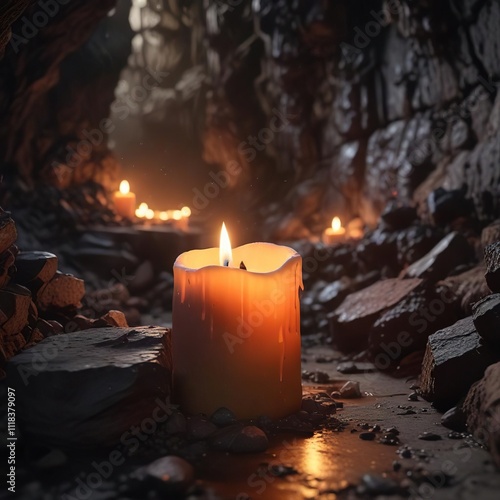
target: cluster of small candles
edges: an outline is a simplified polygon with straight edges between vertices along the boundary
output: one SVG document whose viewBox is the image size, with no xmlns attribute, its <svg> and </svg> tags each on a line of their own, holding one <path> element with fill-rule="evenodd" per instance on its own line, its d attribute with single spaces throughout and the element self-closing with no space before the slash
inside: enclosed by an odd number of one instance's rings
<svg viewBox="0 0 500 500">
<path fill-rule="evenodd" d="M 191 212 L 191 208 L 185 206 L 177 210 L 172 210 L 160 211 L 151 209 L 146 202 L 142 202 L 136 209 L 136 194 L 130 191 L 130 185 L 128 181 L 124 180 L 120 183 L 119 191 L 114 192 L 114 201 L 116 212 L 123 217 L 131 219 L 137 218 L 149 221 L 155 221 L 168 222 L 176 227 L 183 228 L 187 228 Z"/>
<path fill-rule="evenodd" d="M 330 245 L 343 242 L 348 239 L 359 239 L 363 237 L 363 222 L 359 219 L 355 219 L 350 222 L 347 227 L 343 227 L 339 217 L 334 217 L 332 221 L 331 227 L 327 228 L 323 233 L 322 238 L 323 243 Z"/>
</svg>

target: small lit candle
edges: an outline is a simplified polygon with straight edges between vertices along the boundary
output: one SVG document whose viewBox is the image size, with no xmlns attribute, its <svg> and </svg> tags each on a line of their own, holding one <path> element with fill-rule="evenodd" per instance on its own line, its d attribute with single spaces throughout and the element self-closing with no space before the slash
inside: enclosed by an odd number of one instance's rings
<svg viewBox="0 0 500 500">
<path fill-rule="evenodd" d="M 345 240 L 346 229 L 342 226 L 340 218 L 334 216 L 331 227 L 326 229 L 323 233 L 323 242 L 328 245 L 331 245 L 342 242 Z"/>
<path fill-rule="evenodd" d="M 130 192 L 130 186 L 128 181 L 124 180 L 120 183 L 119 191 L 114 193 L 114 202 L 116 213 L 124 217 L 132 219 L 135 214 L 136 200 L 136 196 L 134 192 Z"/>
<path fill-rule="evenodd" d="M 364 235 L 364 225 L 363 221 L 359 218 L 355 218 L 348 223 L 346 230 L 348 238 L 354 240 L 361 239 Z"/>
<path fill-rule="evenodd" d="M 174 265 L 174 286 L 172 348 L 174 368 L 173 378 L 174 396 L 185 412 L 210 414 L 220 407 L 226 407 L 233 411 L 237 418 L 253 418 L 263 415 L 279 418 L 298 411 L 301 405 L 301 355 L 299 290 L 302 286 L 301 256 L 293 249 L 268 243 L 254 243 L 231 249 L 228 235 L 223 225 L 220 247 L 187 252 L 179 256 Z"/>
<path fill-rule="evenodd" d="M 145 218 L 149 208 L 147 203 L 141 203 L 137 209 L 135 210 L 135 214 L 137 218 Z"/>
</svg>

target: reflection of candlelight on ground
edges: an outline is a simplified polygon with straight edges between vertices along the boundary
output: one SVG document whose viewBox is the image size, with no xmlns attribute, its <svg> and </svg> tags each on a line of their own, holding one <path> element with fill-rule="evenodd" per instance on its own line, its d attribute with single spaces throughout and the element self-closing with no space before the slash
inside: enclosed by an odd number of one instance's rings
<svg viewBox="0 0 500 500">
<path fill-rule="evenodd" d="M 174 364 L 174 392 L 182 408 L 188 413 L 211 413 L 221 407 L 230 408 L 238 418 L 252 418 L 264 415 L 273 418 L 280 418 L 298 411 L 301 405 L 300 307 L 298 294 L 302 275 L 300 255 L 290 248 L 266 243 L 252 243 L 231 250 L 229 245 L 222 253 L 220 248 L 190 251 L 179 256 L 174 265 L 174 287 L 172 352 Z M 226 233 L 221 239 L 222 244 L 231 245 Z M 239 269 L 239 262 L 244 262 L 249 270 Z"/>
<path fill-rule="evenodd" d="M 123 217 L 130 218 L 134 217 L 136 202 L 136 195 L 132 192 L 130 192 L 130 186 L 128 181 L 124 180 L 120 183 L 119 191 L 115 192 L 113 197 L 116 213 Z"/>
<path fill-rule="evenodd" d="M 331 245 L 342 242 L 345 240 L 346 229 L 342 226 L 340 218 L 334 216 L 331 227 L 326 229 L 323 233 L 323 242 L 326 244 Z"/>
</svg>

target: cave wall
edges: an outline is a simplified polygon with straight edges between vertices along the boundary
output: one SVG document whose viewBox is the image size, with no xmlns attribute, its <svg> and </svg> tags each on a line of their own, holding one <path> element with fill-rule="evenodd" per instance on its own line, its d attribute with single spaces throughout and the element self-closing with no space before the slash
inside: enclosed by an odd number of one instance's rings
<svg viewBox="0 0 500 500">
<path fill-rule="evenodd" d="M 51 2 L 8 2 L 1 13 L 0 38 L 4 50 L 0 62 L 0 107 L 2 114 L 0 121 L 0 173 L 6 180 L 16 177 L 27 190 L 40 182 L 63 188 L 72 184 L 92 180 L 108 186 L 114 179 L 118 166 L 107 146 L 108 116 L 118 78 L 130 52 L 131 31 L 128 22 L 129 0 L 55 0 Z M 117 14 L 111 17 L 107 15 L 114 6 Z"/>
<path fill-rule="evenodd" d="M 206 28 L 209 45 L 207 63 L 214 90 L 212 101 L 215 113 L 208 112 L 205 139 L 206 160 L 228 169 L 229 159 L 237 159 L 241 167 L 235 180 L 243 189 L 260 182 L 259 194 L 266 209 L 261 210 L 269 235 L 284 238 L 304 236 L 319 232 L 336 213 L 347 219 L 358 215 L 372 225 L 390 197 L 416 202 L 425 214 L 427 195 L 436 188 L 463 189 L 474 201 L 480 220 L 499 216 L 500 146 L 500 98 L 496 94 L 500 67 L 500 4 L 495 0 L 386 0 L 292 1 L 206 0 Z M 272 135 L 261 134 L 278 112 L 287 119 L 287 125 Z M 264 140 L 257 142 L 251 155 L 247 139 L 261 135 Z"/>
</svg>

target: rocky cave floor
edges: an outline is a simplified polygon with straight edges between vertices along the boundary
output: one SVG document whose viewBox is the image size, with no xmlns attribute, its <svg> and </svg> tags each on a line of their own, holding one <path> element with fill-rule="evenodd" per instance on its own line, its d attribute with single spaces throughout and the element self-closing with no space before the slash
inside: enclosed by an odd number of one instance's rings
<svg viewBox="0 0 500 500">
<path fill-rule="evenodd" d="M 12 213 L 0 211 L 0 316 L 2 389 L 15 381 L 25 394 L 16 398 L 17 417 L 35 434 L 50 436 L 51 447 L 36 445 L 17 428 L 17 491 L 21 499 L 66 499 L 189 498 L 258 499 L 399 497 L 414 498 L 497 498 L 500 484 L 498 443 L 500 347 L 500 221 L 479 222 L 473 214 L 464 214 L 464 192 L 439 190 L 429 202 L 429 215 L 424 219 L 414 208 L 394 200 L 385 208 L 377 228 L 366 232 L 362 238 L 331 246 L 309 240 L 292 243 L 302 256 L 304 289 L 301 300 L 304 398 L 302 412 L 275 423 L 265 418 L 239 424 L 226 410 L 210 417 L 187 417 L 176 411 L 136 448 L 118 447 L 124 462 L 96 475 L 94 467 L 110 456 L 110 449 L 70 451 L 65 445 L 72 440 L 81 445 L 84 436 L 107 438 L 114 426 L 127 429 L 126 420 L 139 421 L 151 413 L 140 407 L 152 403 L 157 369 L 169 378 L 171 370 L 166 354 L 173 280 L 169 270 L 176 255 L 199 244 L 197 231 L 185 233 L 159 227 L 137 227 L 116 218 L 105 194 L 93 185 L 80 187 L 74 196 L 67 193 L 38 194 L 29 202 L 19 197 L 7 205 Z M 77 389 L 91 395 L 101 384 L 102 374 L 116 369 L 116 342 L 124 338 L 129 346 L 141 338 L 149 347 L 131 354 L 131 369 L 143 366 L 141 355 L 151 356 L 153 370 L 139 373 L 139 385 L 127 385 L 109 412 L 99 413 L 107 397 L 73 411 L 69 402 Z M 81 344 L 86 348 L 66 357 L 63 378 L 50 368 L 51 359 L 37 370 L 29 385 L 23 382 L 19 366 L 32 361 L 47 345 Z M 95 376 L 72 365 L 104 352 Z M 475 434 L 484 429 L 491 454 L 465 430 Z M 463 406 L 467 415 L 456 409 L 442 417 L 443 411 Z M 8 433 L 7 420 L 2 419 L 1 433 Z M 159 384 L 161 396 L 168 397 L 168 389 Z M 51 392 L 55 382 L 61 394 Z M 139 325 L 162 327 L 150 330 Z"/>
<path fill-rule="evenodd" d="M 320 373 L 330 381 L 322 384 L 304 383 L 304 396 L 322 398 L 337 390 L 348 380 L 360 383 L 361 397 L 353 393 L 347 398 L 334 394 L 338 409 L 333 418 L 341 423 L 323 429 L 316 423 L 308 422 L 318 430 L 311 432 L 307 429 L 272 433 L 269 448 L 264 452 L 249 454 L 234 454 L 207 450 L 204 440 L 173 438 L 171 428 L 162 428 L 141 445 L 141 449 L 117 468 L 89 494 L 78 490 L 78 478 L 84 480 L 94 470 L 90 464 L 106 459 L 108 452 L 78 453 L 40 447 L 34 448 L 20 441 L 23 458 L 17 470 L 18 497 L 27 500 L 57 498 L 121 499 L 134 498 L 172 498 L 177 488 L 179 498 L 206 499 L 251 499 L 377 498 L 460 499 L 479 498 L 483 500 L 497 499 L 500 486 L 500 477 L 488 452 L 467 433 L 453 430 L 441 424 L 442 415 L 414 394 L 412 388 L 416 380 L 395 378 L 376 372 L 346 375 L 335 370 L 343 356 L 327 347 L 317 346 L 303 349 L 303 369 Z M 132 487 L 130 479 L 142 465 L 168 453 L 169 442 L 175 452 L 185 457 L 194 465 L 196 481 L 183 477 L 181 485 L 161 485 L 146 483 Z"/>
</svg>

